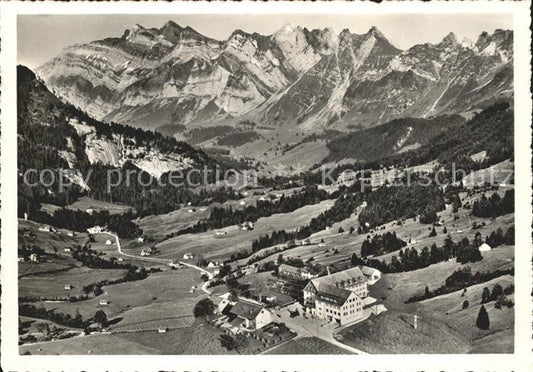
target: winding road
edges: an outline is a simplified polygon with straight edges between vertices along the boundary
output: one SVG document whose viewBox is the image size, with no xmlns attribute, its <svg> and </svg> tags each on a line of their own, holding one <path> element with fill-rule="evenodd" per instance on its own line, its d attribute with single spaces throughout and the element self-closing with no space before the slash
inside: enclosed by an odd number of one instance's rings
<svg viewBox="0 0 533 372">
<path fill-rule="evenodd" d="M 167 259 L 151 257 L 138 256 L 122 252 L 122 249 L 119 237 L 117 235 L 110 232 L 102 232 L 102 233 L 110 236 L 115 239 L 118 253 L 123 256 L 135 259 L 170 265 L 174 264 L 174 261 L 170 259 Z M 213 279 L 214 275 L 210 272 L 196 265 L 180 261 L 179 264 L 195 269 L 208 276 L 209 280 L 204 283 L 201 288 L 206 294 L 211 295 L 211 291 L 208 290 L 207 287 L 209 285 L 209 281 Z"/>
</svg>

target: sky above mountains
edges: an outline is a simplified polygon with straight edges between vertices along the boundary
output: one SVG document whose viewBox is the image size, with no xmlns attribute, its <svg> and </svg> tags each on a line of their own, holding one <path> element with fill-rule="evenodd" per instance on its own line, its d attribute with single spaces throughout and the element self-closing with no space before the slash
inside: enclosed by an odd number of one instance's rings
<svg viewBox="0 0 533 372">
<path fill-rule="evenodd" d="M 235 15 L 226 14 L 210 15 L 54 15 L 23 15 L 18 17 L 18 62 L 34 69 L 55 56 L 65 47 L 75 44 L 80 44 L 109 37 L 120 37 L 126 29 L 132 28 L 136 23 L 146 27 L 160 27 L 170 19 L 183 27 L 190 26 L 202 34 L 220 40 L 227 39 L 234 30 L 239 29 L 249 32 L 257 32 L 264 35 L 272 34 L 286 24 L 297 25 L 310 29 L 331 27 L 337 34 L 347 27 L 353 33 L 365 33 L 373 26 L 377 26 L 393 44 L 401 49 L 407 49 L 413 45 L 427 42 L 434 43 L 438 42 L 450 32 L 454 32 L 459 41 L 466 37 L 475 41 L 481 32 L 486 31 L 490 33 L 499 28 L 512 30 L 512 16 L 505 14 L 463 14 L 382 14 L 338 15 L 328 14 L 322 15 L 268 14 L 250 16 L 245 14 Z"/>
</svg>

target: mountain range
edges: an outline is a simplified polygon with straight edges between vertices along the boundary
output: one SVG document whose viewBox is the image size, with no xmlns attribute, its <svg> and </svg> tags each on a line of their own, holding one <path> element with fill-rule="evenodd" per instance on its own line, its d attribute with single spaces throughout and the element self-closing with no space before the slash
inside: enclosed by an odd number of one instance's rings
<svg viewBox="0 0 533 372">
<path fill-rule="evenodd" d="M 269 36 L 235 30 L 226 41 L 212 39 L 189 27 L 183 27 L 170 21 L 160 28 L 145 28 L 139 25 L 125 31 L 122 36 L 67 47 L 56 57 L 37 69 L 37 73 L 56 95 L 70 102 L 93 117 L 106 122 L 115 122 L 176 135 L 196 127 L 233 124 L 245 122 L 272 128 L 293 128 L 298 131 L 314 133 L 329 129 L 343 130 L 355 126 L 370 127 L 403 117 L 426 117 L 467 112 L 483 108 L 496 101 L 513 96 L 513 31 L 499 29 L 490 34 L 483 32 L 475 42 L 459 41 L 452 32 L 437 44 L 418 44 L 404 51 L 393 45 L 380 30 L 373 26 L 366 34 L 355 34 L 346 29 L 337 34 L 331 28 L 310 30 L 289 24 Z"/>
</svg>

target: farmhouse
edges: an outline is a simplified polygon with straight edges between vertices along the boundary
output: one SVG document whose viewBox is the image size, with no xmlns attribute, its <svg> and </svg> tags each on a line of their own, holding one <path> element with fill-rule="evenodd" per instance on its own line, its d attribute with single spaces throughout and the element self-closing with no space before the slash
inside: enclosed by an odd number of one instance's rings
<svg viewBox="0 0 533 372">
<path fill-rule="evenodd" d="M 254 330 L 259 329 L 263 327 L 272 321 L 272 314 L 269 310 L 265 309 L 260 306 L 245 302 L 241 301 L 237 301 L 237 303 L 229 310 L 229 314 L 234 316 L 241 321 L 240 324 L 241 328 L 248 330 Z"/>
<path fill-rule="evenodd" d="M 301 279 L 301 277 L 300 268 L 299 268 L 285 264 L 281 264 L 279 267 L 278 271 L 279 275 L 287 278 L 296 279 Z"/>
<path fill-rule="evenodd" d="M 303 240 L 302 239 L 301 244 L 302 246 L 306 246 L 311 244 L 311 242 L 309 238 L 307 238 Z"/>
<path fill-rule="evenodd" d="M 109 304 L 109 301 L 107 300 L 100 300 L 99 303 L 99 305 L 104 306 Z"/>
<path fill-rule="evenodd" d="M 137 242 L 141 242 L 140 243 L 144 242 L 144 237 L 140 236 L 142 237 L 139 237 L 137 238 Z"/>
<path fill-rule="evenodd" d="M 222 299 L 222 301 L 218 304 L 217 309 L 218 314 L 227 314 L 231 308 L 231 303 L 230 301 L 226 299 Z"/>
<path fill-rule="evenodd" d="M 50 226 L 41 226 L 40 228 L 39 226 L 39 231 L 44 232 L 50 232 L 51 230 Z"/>
<path fill-rule="evenodd" d="M 304 279 L 313 279 L 318 277 L 318 274 L 316 274 L 312 273 L 309 269 L 305 268 L 303 268 L 300 270 L 300 274 L 303 280 Z"/>
<path fill-rule="evenodd" d="M 190 259 L 194 258 L 194 255 L 191 253 L 186 253 L 183 255 L 183 259 L 187 260 Z"/>
<path fill-rule="evenodd" d="M 87 232 L 91 234 L 101 233 L 103 230 L 101 226 L 95 226 L 93 227 L 89 228 L 88 227 Z"/>
<path fill-rule="evenodd" d="M 68 284 L 67 283 L 64 287 L 65 290 L 71 290 L 72 289 L 72 285 Z"/>
<path fill-rule="evenodd" d="M 492 249 L 491 246 L 486 243 L 484 243 L 478 248 L 480 252 L 490 251 Z"/>
<path fill-rule="evenodd" d="M 25 258 L 21 256 L 18 257 L 18 262 L 25 262 Z"/>
<path fill-rule="evenodd" d="M 241 224 L 241 229 L 244 230 L 253 230 L 254 228 L 254 223 L 249 221 L 246 221 Z"/>
<path fill-rule="evenodd" d="M 279 275 L 286 278 L 298 280 L 305 279 L 310 279 L 317 278 L 319 274 L 314 274 L 307 268 L 300 268 L 285 264 L 281 264 L 279 267 L 278 272 Z"/>
<path fill-rule="evenodd" d="M 107 245 L 112 245 L 112 241 L 109 239 L 107 239 L 105 243 Z"/>
<path fill-rule="evenodd" d="M 33 253 L 33 254 L 30 255 L 30 260 L 35 262 L 39 262 L 40 260 L 40 258 L 38 254 Z"/>
<path fill-rule="evenodd" d="M 216 236 L 227 235 L 227 232 L 225 231 L 216 231 L 215 234 Z"/>
</svg>

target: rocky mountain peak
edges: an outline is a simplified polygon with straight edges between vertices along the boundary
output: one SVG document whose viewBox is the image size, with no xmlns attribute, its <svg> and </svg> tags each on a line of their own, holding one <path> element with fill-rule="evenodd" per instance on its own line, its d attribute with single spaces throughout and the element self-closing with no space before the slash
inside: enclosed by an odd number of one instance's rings
<svg viewBox="0 0 533 372">
<path fill-rule="evenodd" d="M 457 46 L 460 45 L 455 34 L 452 32 L 450 32 L 444 37 L 440 44 L 441 45 Z"/>
<path fill-rule="evenodd" d="M 378 26 L 372 26 L 367 33 L 368 34 L 380 37 L 385 38 L 384 34 L 376 27 Z"/>
<path fill-rule="evenodd" d="M 242 115 L 250 120 L 267 125 L 293 125 L 312 131 L 337 122 L 376 125 L 392 118 L 410 116 L 416 117 L 469 110 L 510 91 L 512 72 L 501 70 L 512 57 L 513 45 L 512 31 L 496 30 L 493 34 L 481 33 L 473 49 L 469 41 L 458 42 L 452 31 L 440 43 L 416 45 L 404 51 L 392 45 L 378 28 L 373 26 L 365 34 L 353 34 L 346 28 L 337 35 L 331 28 L 309 29 L 288 23 L 270 36 L 236 29 L 228 39 L 220 41 L 212 39 L 191 28 L 169 21 L 158 29 L 136 26 L 126 31 L 122 39 L 112 38 L 72 47 L 41 67 L 37 72 L 59 95 L 100 119 L 153 129 L 177 127 L 214 124 L 229 115 L 236 120 Z M 493 79 L 504 83 L 485 84 L 476 90 L 475 85 Z M 464 92 L 464 96 L 448 94 L 447 90 Z M 486 93 L 491 87 L 496 93 Z M 471 85 L 463 91 L 466 82 Z"/>
</svg>

